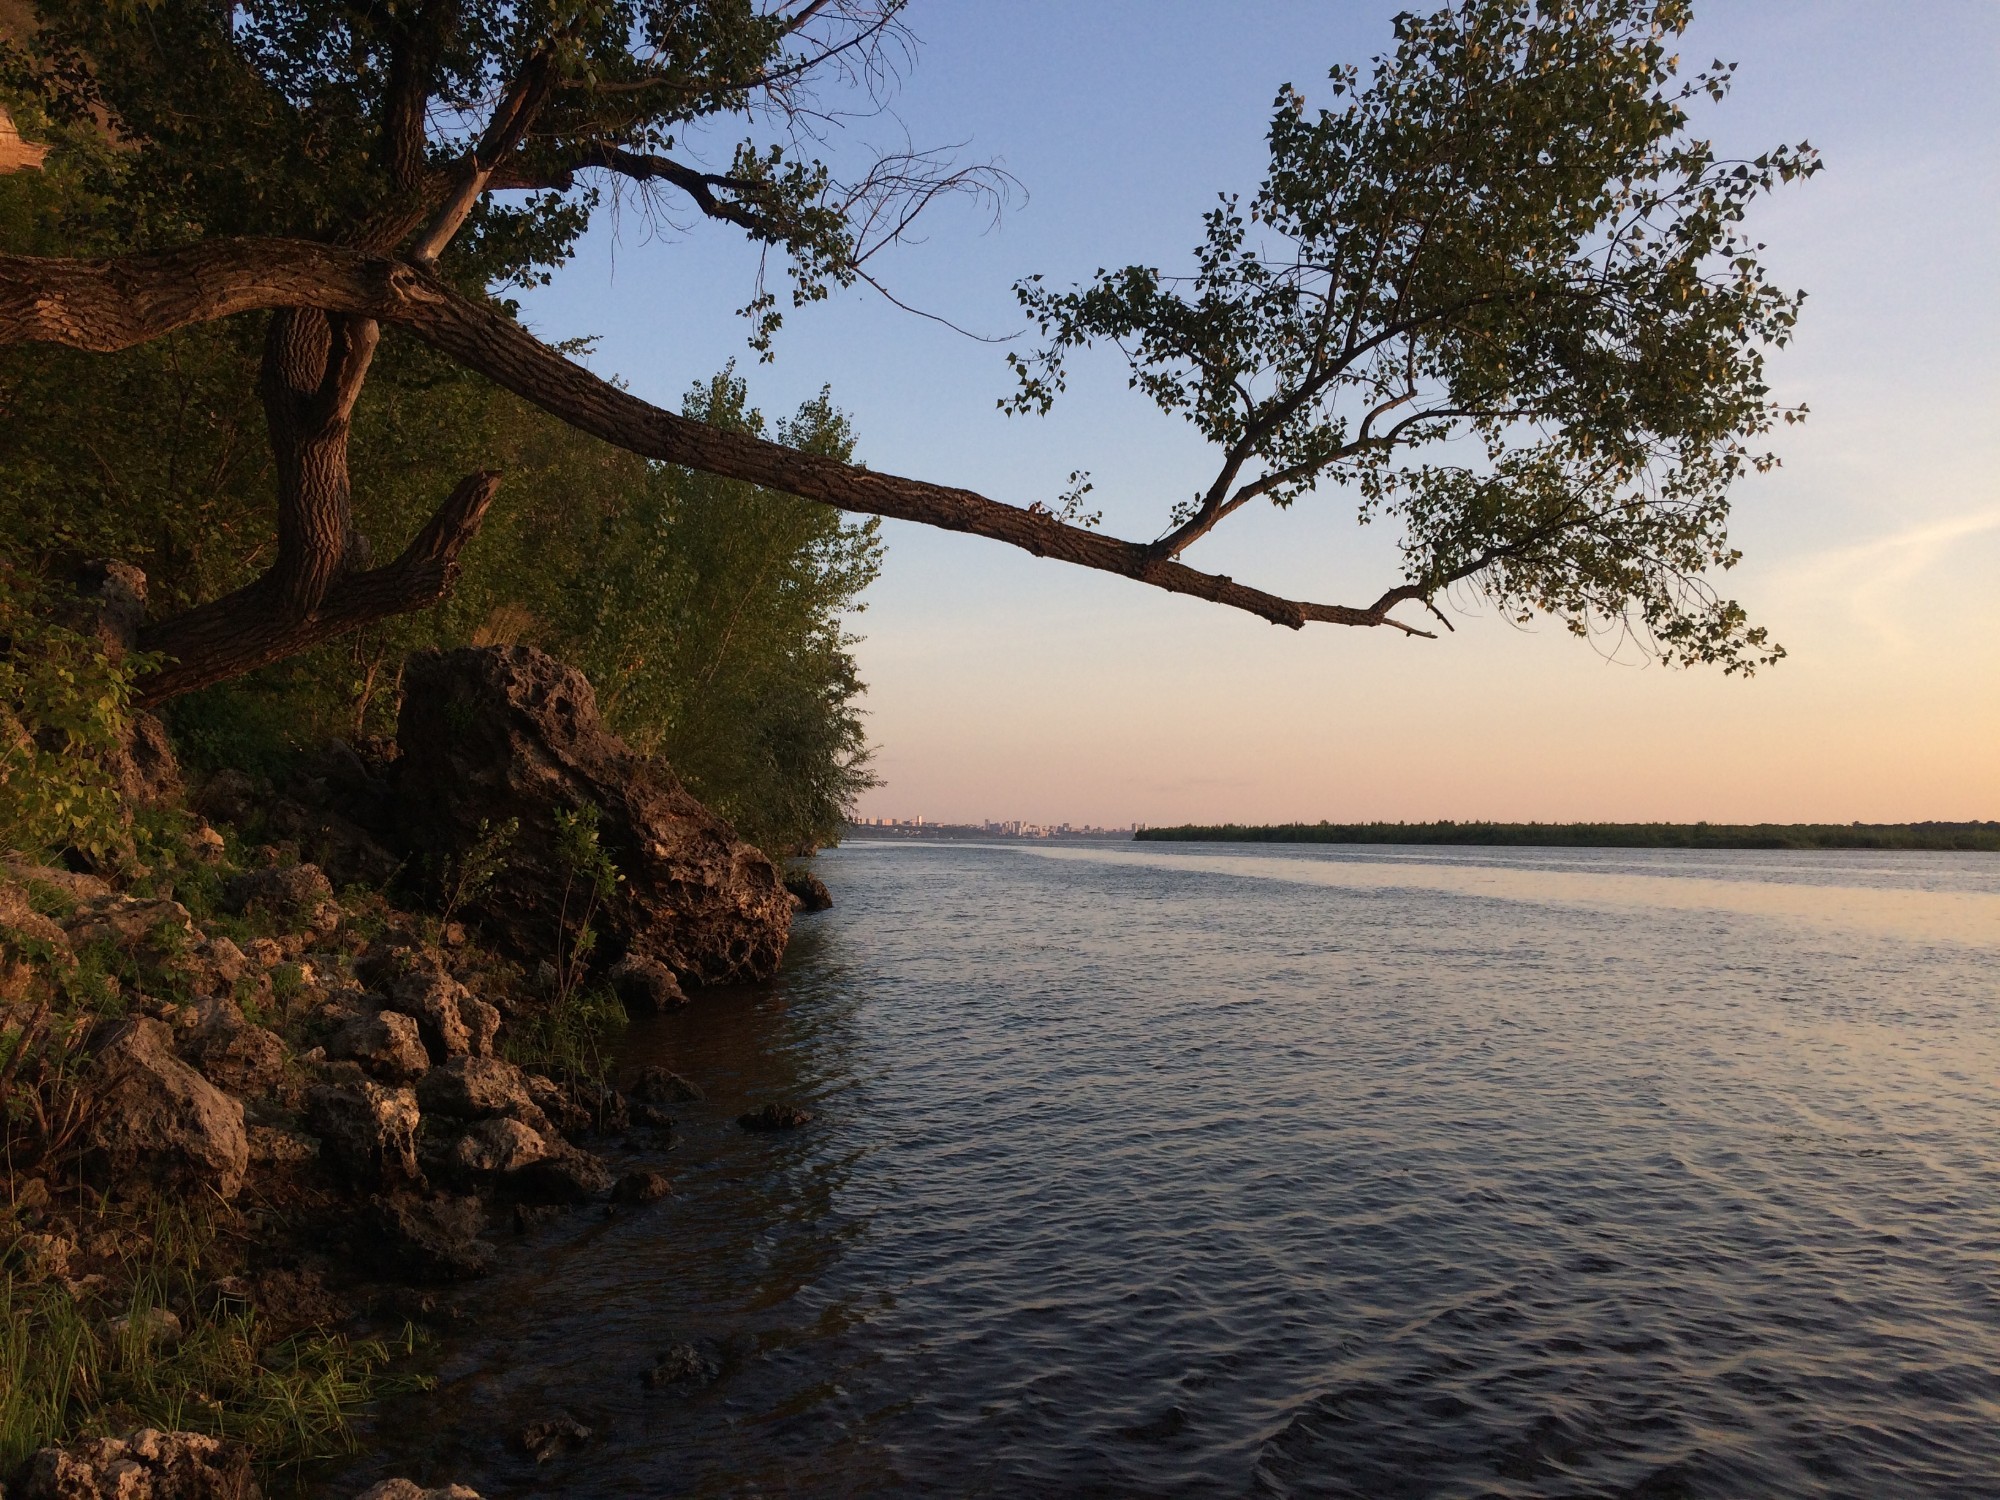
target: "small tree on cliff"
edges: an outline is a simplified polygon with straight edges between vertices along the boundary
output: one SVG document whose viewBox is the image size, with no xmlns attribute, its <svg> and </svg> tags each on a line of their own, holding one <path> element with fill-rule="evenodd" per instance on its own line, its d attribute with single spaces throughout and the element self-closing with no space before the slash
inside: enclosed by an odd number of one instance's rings
<svg viewBox="0 0 2000 1500">
<path fill-rule="evenodd" d="M 1773 288 L 1737 226 L 1756 196 L 1815 167 L 1805 147 L 1727 163 L 1689 133 L 1688 101 L 1723 93 L 1727 69 L 1679 82 L 1671 42 L 1689 20 L 1682 0 L 1474 1 L 1396 22 L 1396 46 L 1367 70 L 1334 69 L 1334 108 L 1315 111 L 1289 86 L 1278 96 L 1265 183 L 1211 212 L 1191 277 L 1134 266 L 1068 292 L 1019 289 L 1047 344 L 1017 359 L 1016 410 L 1044 409 L 1061 389 L 1066 354 L 1099 339 L 1125 351 L 1136 388 L 1193 423 L 1219 450 L 1219 465 L 1150 542 L 1119 541 L 1078 522 L 1078 501 L 1016 506 L 700 423 L 641 401 L 531 337 L 496 294 L 553 274 L 611 187 L 666 194 L 761 243 L 790 273 L 794 303 L 869 276 L 870 258 L 940 194 L 1002 185 L 929 154 L 894 154 L 843 182 L 814 151 L 832 114 L 815 89 L 877 85 L 899 40 L 899 0 L 35 0 L 39 28 L 7 49 L 5 85 L 54 122 L 109 127 L 100 184 L 122 253 L 94 259 L 0 256 L 0 344 L 38 340 L 109 352 L 232 314 L 268 311 L 260 389 L 277 473 L 276 549 L 255 583 L 149 627 L 142 644 L 167 660 L 143 689 L 150 702 L 277 660 L 356 625 L 438 599 L 497 490 L 497 473 L 468 475 L 394 561 L 377 567 L 353 525 L 346 452 L 350 417 L 384 325 L 400 329 L 582 430 L 639 454 L 847 509 L 962 530 L 1300 627 L 1310 620 L 1426 633 L 1393 611 L 1469 585 L 1509 610 L 1637 629 L 1664 657 L 1746 670 L 1778 653 L 1707 580 L 1736 559 L 1725 538 L 1729 486 L 1784 411 L 1763 385 L 1762 350 L 1787 338 L 1799 300 Z M 1253 499 L 1288 505 L 1326 481 L 1354 487 L 1362 517 L 1400 526 L 1405 576 L 1364 607 L 1287 600 L 1185 565 L 1182 552 Z M 743 136 L 725 163 L 692 155 L 688 131 L 736 120 Z M 759 344 L 778 327 L 777 297 L 760 284 L 747 308 Z"/>
</svg>

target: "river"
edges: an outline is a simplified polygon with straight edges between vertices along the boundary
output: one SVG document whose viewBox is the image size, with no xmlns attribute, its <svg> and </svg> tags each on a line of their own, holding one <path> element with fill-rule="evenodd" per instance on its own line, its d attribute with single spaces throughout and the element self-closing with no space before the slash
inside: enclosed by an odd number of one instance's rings
<svg viewBox="0 0 2000 1500">
<path fill-rule="evenodd" d="M 544 1228 L 465 1298 L 430 1394 L 396 1402 L 371 1435 L 367 1471 L 456 1479 L 488 1495 L 1499 1496 L 1964 1496 L 2000 1494 L 2000 865 L 1996 855 L 859 842 L 820 859 L 837 907 L 800 921 L 783 976 L 766 990 L 704 993 L 685 1012 L 633 1025 L 624 1063 L 664 1062 L 703 1085 L 664 1159 L 678 1189 L 664 1204 Z M 504 1439 L 556 1409 L 594 1429 L 584 1446 L 537 1469 Z M 714 1364 L 712 1381 L 649 1390 L 640 1377 L 663 1350 L 687 1342 Z M 817 1112 L 803 1130 L 752 1136 L 733 1117 L 772 1099 Z"/>
</svg>

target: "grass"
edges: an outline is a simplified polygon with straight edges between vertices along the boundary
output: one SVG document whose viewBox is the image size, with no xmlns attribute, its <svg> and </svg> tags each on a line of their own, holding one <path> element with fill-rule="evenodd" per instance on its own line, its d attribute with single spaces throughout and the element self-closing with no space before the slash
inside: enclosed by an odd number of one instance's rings
<svg viewBox="0 0 2000 1500">
<path fill-rule="evenodd" d="M 366 1404 L 394 1391 L 423 1388 L 420 1378 L 387 1376 L 385 1368 L 397 1353 L 413 1352 L 416 1335 L 407 1328 L 400 1340 L 353 1339 L 327 1329 L 274 1338 L 262 1316 L 213 1275 L 221 1238 L 217 1222 L 177 1204 L 155 1201 L 93 1216 L 80 1227 L 131 1246 L 101 1284 L 68 1280 L 23 1262 L 0 1274 L 0 1472 L 10 1472 L 37 1449 L 144 1426 L 202 1432 L 244 1442 L 265 1470 L 287 1469 L 309 1460 L 354 1450 L 354 1419 Z M 179 1319 L 178 1336 L 161 1332 L 161 1311 Z"/>
</svg>

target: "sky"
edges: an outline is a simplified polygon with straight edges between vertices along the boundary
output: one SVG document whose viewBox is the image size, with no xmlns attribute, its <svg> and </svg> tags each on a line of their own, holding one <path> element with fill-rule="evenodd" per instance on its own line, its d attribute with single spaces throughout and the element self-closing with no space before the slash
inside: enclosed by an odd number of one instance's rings
<svg viewBox="0 0 2000 1500">
<path fill-rule="evenodd" d="M 1821 821 L 2000 818 L 2000 99 L 2000 3 L 1698 0 L 1683 59 L 1737 61 L 1735 92 L 1696 123 L 1727 154 L 1810 140 L 1826 170 L 1761 204 L 1752 223 L 1776 282 L 1809 292 L 1797 340 L 1770 360 L 1774 392 L 1813 414 L 1777 438 L 1783 468 L 1737 486 L 1732 537 L 1746 556 L 1725 585 L 1785 645 L 1789 659 L 1749 680 L 1608 656 L 1550 622 L 1524 629 L 1472 608 L 1441 641 L 1315 624 L 1301 632 L 985 541 L 889 522 L 885 571 L 854 623 L 880 787 L 863 798 L 863 815 L 1102 824 L 1397 819 Z M 886 114 L 850 127 L 860 141 L 954 144 L 1013 173 L 1025 193 L 998 222 L 952 207 L 880 267 L 900 299 L 995 336 L 1021 328 L 1010 286 L 1037 272 L 1059 287 L 1127 262 L 1183 267 L 1219 190 L 1255 191 L 1276 89 L 1385 50 L 1395 4 L 1291 0 L 915 0 L 909 19 L 921 45 Z M 1004 417 L 1005 346 L 974 342 L 859 289 L 789 316 L 773 363 L 758 364 L 734 311 L 749 297 L 755 257 L 724 229 L 651 225 L 631 213 L 601 218 L 576 262 L 523 302 L 526 319 L 544 337 L 596 336 L 591 365 L 663 405 L 734 358 L 772 416 L 830 385 L 869 466 L 970 488 L 1011 503 L 1054 502 L 1072 469 L 1091 471 L 1108 532 L 1143 540 L 1214 468 L 1199 438 L 1128 389 L 1117 356 L 1086 358 L 1050 418 Z M 1282 512 L 1251 506 L 1189 552 L 1187 562 L 1292 597 L 1364 604 L 1397 580 L 1389 537 L 1355 527 L 1351 503 L 1332 489 Z"/>
</svg>

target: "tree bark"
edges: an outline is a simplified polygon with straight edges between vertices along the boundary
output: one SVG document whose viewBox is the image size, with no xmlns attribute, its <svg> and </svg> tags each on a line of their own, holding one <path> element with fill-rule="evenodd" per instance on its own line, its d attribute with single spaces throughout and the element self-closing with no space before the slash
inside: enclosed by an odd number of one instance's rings
<svg viewBox="0 0 2000 1500">
<path fill-rule="evenodd" d="M 500 475 L 492 470 L 467 476 L 401 555 L 386 567 L 342 573 L 312 612 L 302 615 L 286 606 L 275 567 L 244 588 L 140 633 L 139 649 L 166 658 L 160 668 L 137 684 L 142 708 L 288 658 L 347 631 L 380 619 L 428 607 L 444 597 L 459 577 L 461 550 L 476 534 L 499 487 Z"/>
<path fill-rule="evenodd" d="M 0 256 L 0 344 L 43 340 L 106 353 L 148 341 L 179 328 L 259 308 L 313 308 L 399 326 L 487 378 L 587 433 L 646 457 L 749 482 L 857 513 L 872 514 L 988 537 L 1029 551 L 1249 612 L 1295 630 L 1310 622 L 1389 627 L 1413 635 L 1429 635 L 1388 615 L 1391 596 L 1369 609 L 1285 599 L 1179 563 L 1157 546 L 1126 541 L 1063 523 L 1043 510 L 1006 505 L 970 491 L 863 469 L 741 434 L 725 432 L 654 406 L 570 363 L 495 307 L 467 298 L 415 265 L 312 242 L 241 238 L 214 240 L 166 254 L 93 261 Z"/>
</svg>

